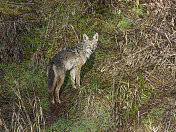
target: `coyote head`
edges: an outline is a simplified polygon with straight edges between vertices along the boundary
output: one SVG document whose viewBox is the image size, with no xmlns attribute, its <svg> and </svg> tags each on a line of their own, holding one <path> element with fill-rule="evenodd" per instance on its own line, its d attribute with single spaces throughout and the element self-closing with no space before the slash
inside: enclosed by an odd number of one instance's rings
<svg viewBox="0 0 176 132">
<path fill-rule="evenodd" d="M 92 39 L 88 39 L 90 38 L 85 34 L 84 33 L 83 38 L 84 48 L 83 48 L 88 54 L 92 54 L 95 50 L 97 48 L 98 42 L 98 33 L 96 33 L 93 37 Z"/>
</svg>

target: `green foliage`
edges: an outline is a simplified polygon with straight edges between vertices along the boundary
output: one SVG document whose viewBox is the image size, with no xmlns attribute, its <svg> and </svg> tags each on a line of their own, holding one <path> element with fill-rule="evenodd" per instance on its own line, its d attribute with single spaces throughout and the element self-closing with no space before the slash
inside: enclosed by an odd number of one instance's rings
<svg viewBox="0 0 176 132">
<path fill-rule="evenodd" d="M 73 132 L 100 131 L 108 131 L 114 128 L 124 127 L 123 130 L 129 130 L 126 126 L 130 126 L 132 122 L 136 122 L 137 115 L 136 114 L 140 109 L 140 107 L 146 104 L 153 97 L 157 96 L 160 91 L 152 88 L 150 84 L 149 75 L 145 71 L 154 71 L 152 66 L 151 70 L 147 66 L 141 67 L 144 62 L 140 58 L 135 60 L 133 65 L 128 65 L 127 58 L 131 55 L 133 59 L 144 52 L 143 47 L 146 43 L 143 43 L 142 32 L 138 34 L 134 32 L 136 26 L 140 26 L 142 31 L 141 21 L 145 15 L 144 10 L 139 8 L 139 0 L 136 0 L 136 2 L 123 0 L 109 3 L 104 3 L 101 1 L 66 1 L 62 2 L 58 1 L 38 0 L 33 4 L 25 4 L 27 0 L 12 0 L 12 2 L 0 2 L 0 12 L 2 12 L 0 17 L 4 18 L 15 15 L 17 16 L 25 11 L 33 12 L 34 8 L 39 15 L 37 17 L 29 13 L 22 15 L 28 20 L 37 20 L 35 21 L 25 21 L 20 33 L 14 37 L 16 41 L 23 44 L 24 47 L 23 56 L 13 63 L 9 62 L 0 64 L 5 73 L 4 78 L 4 83 L 0 87 L 0 92 L 4 98 L 8 98 L 10 102 L 15 103 L 19 100 L 15 91 L 19 90 L 22 99 L 26 97 L 32 100 L 34 96 L 40 97 L 40 104 L 44 112 L 47 113 L 51 111 L 46 84 L 46 69 L 40 66 L 41 57 L 35 56 L 40 49 L 41 42 L 43 42 L 43 52 L 45 57 L 46 67 L 50 58 L 54 56 L 56 52 L 68 46 L 74 45 L 81 40 L 83 32 L 90 36 L 97 32 L 100 34 L 99 40 L 101 41 L 96 51 L 86 63 L 81 71 L 81 87 L 74 91 L 70 85 L 70 75 L 67 71 L 64 84 L 61 89 L 61 101 L 63 98 L 63 103 L 56 108 L 63 116 L 56 117 L 57 121 L 49 125 L 47 131 L 69 131 Z M 161 120 L 166 111 L 158 108 L 153 110 L 147 114 L 146 118 L 142 120 L 142 124 L 156 126 Z M 31 108 L 31 102 L 24 100 L 27 112 L 30 113 L 36 112 Z M 33 63 L 35 65 L 29 65 L 33 56 L 37 58 Z M 131 37 L 130 34 L 135 34 L 136 36 Z M 149 56 L 148 58 L 155 58 L 155 56 Z M 149 45 L 152 50 L 156 49 Z M 125 41 L 120 44 L 121 39 Z M 1 47 L 6 46 L 3 43 Z M 137 62 L 142 65 L 136 65 Z M 140 36 L 140 39 L 135 39 Z M 147 35 L 144 37 L 151 37 Z M 158 82 L 161 82 L 158 78 Z"/>
<path fill-rule="evenodd" d="M 63 131 L 80 132 L 84 132 L 89 131 L 93 132 L 100 131 L 104 131 L 108 130 L 108 129 L 110 125 L 108 123 L 109 116 L 109 112 L 108 112 L 102 107 L 97 107 L 99 106 L 91 108 L 91 109 L 96 110 L 94 111 L 98 113 L 98 117 L 96 116 L 91 116 L 86 118 L 80 119 L 82 118 L 70 120 L 71 119 L 60 119 L 55 123 L 50 126 L 47 130 L 49 132 L 54 131 L 58 131 L 65 132 Z"/>
<path fill-rule="evenodd" d="M 5 74 L 4 79 L 4 85 L 1 85 L 1 89 L 0 90 L 5 94 L 2 96 L 7 96 L 12 100 L 17 99 L 15 94 L 14 91 L 19 88 L 21 91 L 22 97 L 26 94 L 25 91 L 28 91 L 31 97 L 32 97 L 32 95 L 35 90 L 35 94 L 42 98 L 41 102 L 44 107 L 44 108 L 48 108 L 49 104 L 48 106 L 49 102 L 46 99 L 47 95 L 46 86 L 45 78 L 46 78 L 45 72 L 39 68 L 35 71 L 32 69 L 28 69 L 27 67 L 28 63 L 24 61 L 25 62 L 19 63 L 21 62 L 15 63 L 15 62 L 10 64 L 9 62 L 8 65 L 1 63 L 1 65 L 4 69 Z M 19 83 L 19 86 L 15 83 Z M 8 89 L 8 93 L 7 91 Z M 7 68 L 4 68 L 5 67 Z M 8 85 L 5 85 L 6 84 Z"/>
<path fill-rule="evenodd" d="M 88 119 L 85 119 L 80 121 L 75 123 L 74 126 L 70 127 L 69 130 L 69 131 L 76 132 L 83 132 L 90 131 L 94 132 L 98 129 L 96 129 L 96 124 L 92 121 Z"/>
<path fill-rule="evenodd" d="M 141 9 L 139 9 L 133 8 L 132 11 L 137 14 L 142 15 L 143 14 L 143 10 Z"/>
<path fill-rule="evenodd" d="M 126 29 L 130 28 L 130 26 L 133 22 L 134 21 L 126 17 L 124 17 L 123 16 L 122 21 L 121 20 L 118 24 L 118 26 L 123 29 L 125 28 Z"/>
<path fill-rule="evenodd" d="M 1 15 L 0 15 L 1 17 L 6 19 L 7 16 L 10 15 L 8 16 L 13 15 L 17 15 L 21 14 L 24 10 L 27 11 L 31 12 L 29 11 L 33 10 L 27 5 L 23 4 L 15 4 L 15 1 L 14 3 L 12 2 L 0 2 L 0 9 Z M 27 16 L 28 18 L 32 18 L 32 17 L 29 13 Z M 19 0 L 18 2 L 27 2 L 25 1 Z"/>
<path fill-rule="evenodd" d="M 140 87 L 137 88 L 133 87 L 134 83 L 136 83 L 136 80 L 130 81 L 131 80 L 126 80 L 122 81 L 118 84 L 117 93 L 117 99 L 118 103 L 119 103 L 117 108 L 122 110 L 120 116 L 121 119 L 124 120 L 128 121 L 131 117 L 133 117 L 138 110 L 139 110 L 140 106 L 150 98 L 150 93 L 151 95 L 152 91 L 153 90 L 149 89 L 148 83 L 143 75 L 142 75 L 138 77 L 138 81 L 140 82 Z"/>
<path fill-rule="evenodd" d="M 84 119 L 76 122 L 69 120 L 63 119 L 61 119 L 56 122 L 58 123 L 55 123 L 51 126 L 49 127 L 51 128 L 47 129 L 47 132 L 58 131 L 64 132 L 64 131 L 79 132 L 83 132 L 90 131 L 95 132 L 96 130 L 96 126 L 95 126 L 96 124 L 92 121 L 88 119 Z"/>
<path fill-rule="evenodd" d="M 71 124 L 72 122 L 66 119 L 59 119 L 58 121 L 50 126 L 51 127 L 47 129 L 47 132 L 58 131 L 64 132 Z"/>
<path fill-rule="evenodd" d="M 160 123 L 163 117 L 166 112 L 164 109 L 160 108 L 156 108 L 152 109 L 148 114 L 147 112 L 146 118 L 142 120 L 142 123 L 148 127 L 149 126 L 156 126 L 154 127 L 158 126 L 158 123 Z"/>
</svg>

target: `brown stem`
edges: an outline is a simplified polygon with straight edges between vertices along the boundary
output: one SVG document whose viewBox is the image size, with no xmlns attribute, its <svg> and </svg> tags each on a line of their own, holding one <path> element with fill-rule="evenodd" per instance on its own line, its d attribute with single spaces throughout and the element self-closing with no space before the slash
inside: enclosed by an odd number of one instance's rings
<svg viewBox="0 0 176 132">
<path fill-rule="evenodd" d="M 164 34 L 155 29 L 151 27 L 147 27 L 147 29 L 149 29 L 159 34 L 159 35 L 163 37 L 169 41 L 176 45 L 176 42 L 173 40 L 169 38 Z"/>
</svg>

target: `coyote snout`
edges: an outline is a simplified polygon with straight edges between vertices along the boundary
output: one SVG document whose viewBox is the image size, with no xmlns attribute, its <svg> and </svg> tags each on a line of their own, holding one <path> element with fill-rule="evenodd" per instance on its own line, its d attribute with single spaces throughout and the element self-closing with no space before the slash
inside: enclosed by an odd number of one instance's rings
<svg viewBox="0 0 176 132">
<path fill-rule="evenodd" d="M 47 84 L 50 100 L 53 104 L 56 103 L 61 103 L 59 96 L 60 87 L 61 87 L 64 81 L 65 76 L 65 72 L 68 70 L 70 70 L 71 81 L 73 89 L 74 87 L 75 89 L 77 84 L 77 86 L 80 86 L 80 75 L 81 67 L 85 64 L 87 60 L 90 56 L 96 49 L 98 44 L 98 33 L 96 33 L 91 40 L 90 40 L 86 34 L 83 35 L 83 41 L 80 43 L 72 47 L 64 49 L 65 50 L 60 51 L 50 60 L 47 71 Z M 76 81 L 76 85 L 75 85 L 75 81 Z"/>
</svg>

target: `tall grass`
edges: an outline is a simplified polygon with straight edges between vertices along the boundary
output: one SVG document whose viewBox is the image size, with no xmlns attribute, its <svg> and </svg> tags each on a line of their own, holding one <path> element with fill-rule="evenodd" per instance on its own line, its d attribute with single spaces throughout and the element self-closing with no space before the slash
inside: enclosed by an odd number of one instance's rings
<svg viewBox="0 0 176 132">
<path fill-rule="evenodd" d="M 3 130 L 8 131 L 136 131 L 142 129 L 141 131 L 175 131 L 175 116 L 174 103 L 170 103 L 175 101 L 173 97 L 175 88 L 175 52 L 173 42 L 175 36 L 174 27 L 173 1 L 168 1 L 165 3 L 152 1 L 148 2 L 136 0 L 137 1 L 112 1 L 108 2 L 98 1 L 81 1 L 77 2 L 73 1 L 49 1 L 41 2 L 42 11 L 40 12 L 42 16 L 41 20 L 43 21 L 42 25 L 33 25 L 24 36 L 17 37 L 28 46 L 24 52 L 25 56 L 16 63 L 1 63 L 2 69 L 5 73 L 3 79 L 3 84 L 0 88 L 2 95 L 1 99 L 11 103 L 9 104 L 2 103 L 3 106 L 8 106 L 9 108 L 2 107 L 2 113 Z M 55 53 L 65 48 L 76 44 L 81 41 L 82 34 L 85 33 L 91 36 L 96 32 L 99 32 L 101 42 L 96 51 L 86 63 L 81 72 L 81 87 L 74 91 L 70 85 L 70 78 L 66 79 L 65 83 L 61 89 L 61 96 L 62 104 L 50 107 L 47 97 L 48 96 L 45 81 L 46 67 L 49 60 Z M 12 110 L 5 114 L 8 109 Z M 168 17 L 169 23 L 165 21 Z M 43 42 L 41 47 L 40 39 Z M 5 116 L 12 114 L 12 116 L 7 117 Z M 166 99 L 167 103 L 163 104 Z"/>
<path fill-rule="evenodd" d="M 16 132 L 27 131 L 33 131 L 40 132 L 45 130 L 45 120 L 43 114 L 43 109 L 41 106 L 40 100 L 35 94 L 32 99 L 27 94 L 24 98 L 21 94 L 20 89 L 20 85 L 18 81 L 16 81 L 17 89 L 13 89 L 14 92 L 17 97 L 18 98 L 16 103 L 13 103 L 11 116 L 10 117 L 10 122 L 5 122 L 7 121 L 3 120 L 3 130 L 7 132 L 12 132 L 12 131 Z"/>
</svg>

